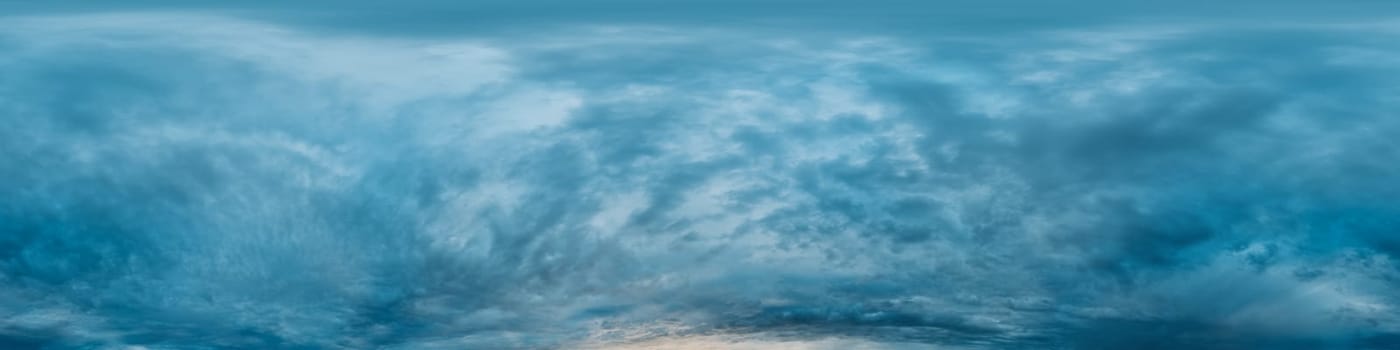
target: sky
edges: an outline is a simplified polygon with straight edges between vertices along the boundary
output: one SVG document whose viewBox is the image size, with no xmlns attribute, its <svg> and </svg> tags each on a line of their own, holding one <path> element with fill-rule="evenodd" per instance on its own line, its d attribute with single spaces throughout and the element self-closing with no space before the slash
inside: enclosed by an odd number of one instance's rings
<svg viewBox="0 0 1400 350">
<path fill-rule="evenodd" d="M 0 2 L 0 349 L 1396 349 L 1400 344 L 1400 35 L 1400 3 L 1367 0 L 1315 1 L 860 1 L 456 1 L 36 2 Z"/>
</svg>

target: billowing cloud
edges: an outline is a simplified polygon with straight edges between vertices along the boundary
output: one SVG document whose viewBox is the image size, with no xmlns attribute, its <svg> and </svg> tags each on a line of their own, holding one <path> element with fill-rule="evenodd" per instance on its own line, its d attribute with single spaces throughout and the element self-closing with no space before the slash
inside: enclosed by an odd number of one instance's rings
<svg viewBox="0 0 1400 350">
<path fill-rule="evenodd" d="M 1388 348 L 1400 343 L 1399 281 L 1400 161 L 1397 86 L 1400 29 L 1391 22 L 1215 23 L 1089 25 L 1033 31 L 911 35 L 901 31 L 835 34 L 823 38 L 766 27 L 571 24 L 530 33 L 423 35 L 355 33 L 220 14 L 181 12 L 8 16 L 0 24 L 0 211 L 0 347 L 29 348 L 690 348 L 913 349 Z"/>
</svg>

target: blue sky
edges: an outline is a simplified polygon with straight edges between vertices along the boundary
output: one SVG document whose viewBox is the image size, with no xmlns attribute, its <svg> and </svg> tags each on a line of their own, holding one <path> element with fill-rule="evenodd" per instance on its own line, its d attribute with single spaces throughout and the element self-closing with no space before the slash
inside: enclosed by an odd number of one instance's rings
<svg viewBox="0 0 1400 350">
<path fill-rule="evenodd" d="M 250 2 L 239 5 L 154 1 L 113 4 L 0 2 L 0 322 L 0 348 L 33 349 L 656 349 L 1386 349 L 1400 346 L 1400 145 L 1400 39 L 1400 5 L 1377 1 L 1180 3 L 1082 1 L 652 2 L 614 0 L 591 2 Z"/>
</svg>

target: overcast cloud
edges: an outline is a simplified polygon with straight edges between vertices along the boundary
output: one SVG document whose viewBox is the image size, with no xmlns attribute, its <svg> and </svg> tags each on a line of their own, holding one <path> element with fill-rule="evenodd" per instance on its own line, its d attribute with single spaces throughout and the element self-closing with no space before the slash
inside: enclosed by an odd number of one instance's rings
<svg viewBox="0 0 1400 350">
<path fill-rule="evenodd" d="M 237 8 L 151 2 L 121 6 L 0 4 L 15 10 L 0 18 L 0 348 L 631 349 L 1388 349 L 1400 346 L 1400 72 L 1400 13 L 1384 3 L 1353 1 L 1348 6 L 1245 2 L 1216 9 L 1203 3 L 1055 6 L 1005 1 L 988 4 L 883 2 L 869 6 L 784 1 L 656 4 L 607 0 L 595 4 L 504 3 L 317 6 L 251 3 Z"/>
</svg>

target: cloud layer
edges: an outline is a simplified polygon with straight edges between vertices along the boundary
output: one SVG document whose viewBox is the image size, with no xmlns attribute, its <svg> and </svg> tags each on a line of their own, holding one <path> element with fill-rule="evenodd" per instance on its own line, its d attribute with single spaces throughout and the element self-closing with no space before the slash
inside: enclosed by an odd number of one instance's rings
<svg viewBox="0 0 1400 350">
<path fill-rule="evenodd" d="M 334 33 L 220 15 L 185 13 L 124 13 L 0 18 L 0 236 L 0 348 L 598 348 L 715 347 L 1029 349 L 1389 348 L 1399 344 L 1400 185 L 1399 107 L 1400 29 L 1394 22 L 1087 26 L 1005 35 L 844 35 L 822 39 L 778 30 L 642 25 L 585 25 L 514 35 L 401 36 Z"/>
</svg>

